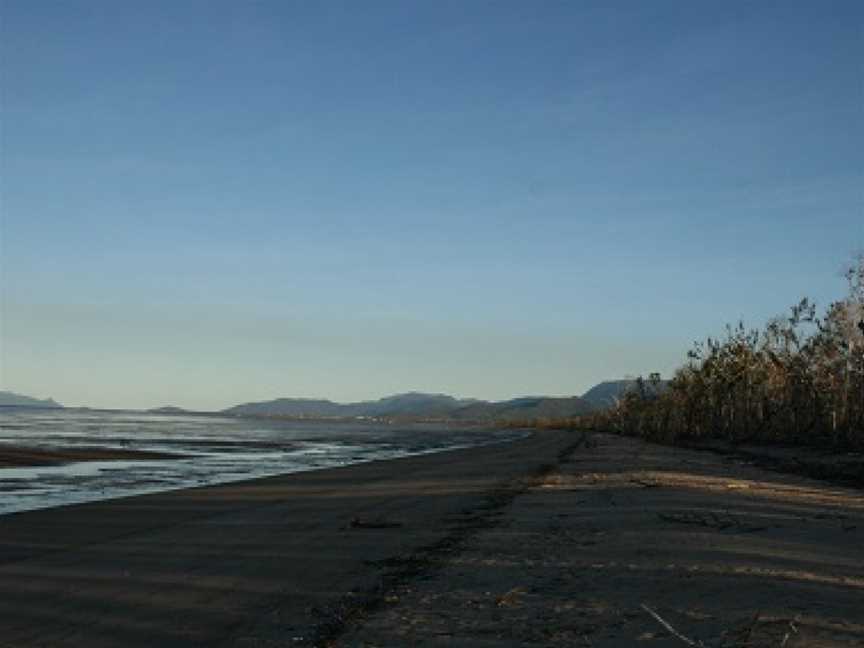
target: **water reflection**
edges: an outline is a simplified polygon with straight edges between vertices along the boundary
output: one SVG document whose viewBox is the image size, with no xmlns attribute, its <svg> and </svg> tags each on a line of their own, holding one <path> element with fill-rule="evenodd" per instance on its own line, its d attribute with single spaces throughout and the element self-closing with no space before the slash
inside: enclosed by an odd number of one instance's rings
<svg viewBox="0 0 864 648">
<path fill-rule="evenodd" d="M 178 459 L 131 461 L 127 460 L 78 462 L 62 465 L 0 468 L 0 514 L 68 504 L 322 468 L 501 441 L 519 434 L 512 431 L 456 429 L 428 424 L 398 425 L 364 422 L 275 422 L 211 416 L 178 416 L 125 412 L 100 412 L 76 410 L 43 410 L 7 409 L 0 411 L 0 443 L 33 448 L 108 448 L 177 454 Z"/>
</svg>

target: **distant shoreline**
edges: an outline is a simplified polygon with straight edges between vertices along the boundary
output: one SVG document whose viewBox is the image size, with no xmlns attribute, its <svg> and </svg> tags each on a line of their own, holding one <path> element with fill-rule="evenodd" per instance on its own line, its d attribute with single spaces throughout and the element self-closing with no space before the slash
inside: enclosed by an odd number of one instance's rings
<svg viewBox="0 0 864 648">
<path fill-rule="evenodd" d="M 80 406 L 62 406 L 0 405 L 0 414 L 5 410 L 63 412 L 148 415 L 155 416 L 199 417 L 227 419 L 256 420 L 278 422 L 340 423 L 409 424 L 426 423 L 468 428 L 496 429 L 501 427 L 501 422 L 488 419 L 454 419 L 443 417 L 405 415 L 401 416 L 336 416 L 236 413 L 224 411 L 198 411 L 178 409 L 169 411 L 160 409 L 121 409 Z"/>
</svg>

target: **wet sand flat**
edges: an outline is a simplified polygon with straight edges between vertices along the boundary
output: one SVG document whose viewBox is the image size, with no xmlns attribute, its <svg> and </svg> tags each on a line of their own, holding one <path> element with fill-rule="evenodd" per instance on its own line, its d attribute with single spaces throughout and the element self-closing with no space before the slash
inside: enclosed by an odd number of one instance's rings
<svg viewBox="0 0 864 648">
<path fill-rule="evenodd" d="M 545 432 L 515 442 L 250 481 L 7 515 L 0 519 L 0 646 L 261 646 L 308 645 L 338 627 L 341 611 L 350 611 L 353 599 L 366 600 L 381 588 L 388 561 L 446 541 L 463 533 L 473 510 L 500 508 L 508 499 L 492 502 L 490 496 L 550 467 L 574 440 L 574 434 Z"/>
<path fill-rule="evenodd" d="M 76 462 L 97 461 L 127 460 L 155 460 L 184 458 L 182 454 L 94 447 L 88 448 L 61 448 L 29 447 L 20 445 L 0 444 L 0 468 L 40 466 L 53 466 Z"/>
</svg>

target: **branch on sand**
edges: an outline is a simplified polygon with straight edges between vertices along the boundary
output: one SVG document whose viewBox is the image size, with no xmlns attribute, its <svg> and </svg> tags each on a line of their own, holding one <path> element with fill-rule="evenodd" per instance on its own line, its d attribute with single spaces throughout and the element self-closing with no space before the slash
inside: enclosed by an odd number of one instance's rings
<svg viewBox="0 0 864 648">
<path fill-rule="evenodd" d="M 699 648 L 706 648 L 704 644 L 700 641 L 695 641 L 690 639 L 679 632 L 669 623 L 650 607 L 643 603 L 640 607 L 650 615 L 665 629 L 678 639 L 687 645 Z"/>
<path fill-rule="evenodd" d="M 363 519 L 355 517 L 350 521 L 349 526 L 352 528 L 377 529 L 388 529 L 399 528 L 403 526 L 403 524 L 399 522 L 382 519 Z"/>
</svg>

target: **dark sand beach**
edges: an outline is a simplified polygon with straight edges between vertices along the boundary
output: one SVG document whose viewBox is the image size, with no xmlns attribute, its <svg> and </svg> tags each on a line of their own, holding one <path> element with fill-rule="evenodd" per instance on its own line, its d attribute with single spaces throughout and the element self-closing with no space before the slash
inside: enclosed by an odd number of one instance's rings
<svg viewBox="0 0 864 648">
<path fill-rule="evenodd" d="M 364 600 L 375 594 L 387 561 L 464 535 L 479 512 L 503 505 L 508 498 L 489 499 L 520 480 L 554 464 L 574 436 L 554 431 L 509 443 L 216 486 L 14 514 L 0 518 L 0 646 L 244 646 L 301 645 L 332 632 L 351 599 Z"/>
<path fill-rule="evenodd" d="M 770 472 L 728 456 L 653 445 L 635 439 L 596 435 L 513 501 L 501 523 L 474 534 L 456 553 L 444 557 L 434 574 L 391 589 L 385 606 L 342 633 L 335 646 L 581 646 L 602 648 L 700 646 L 707 648 L 815 648 L 864 647 L 864 493 L 797 476 Z"/>
<path fill-rule="evenodd" d="M 661 447 L 630 439 L 549 431 L 510 443 L 196 489 L 0 517 L 0 645 L 7 646 L 652 646 L 686 645 L 723 646 L 864 646 L 861 604 L 864 597 L 864 506 L 860 492 L 770 471 L 712 453 Z"/>
</svg>

